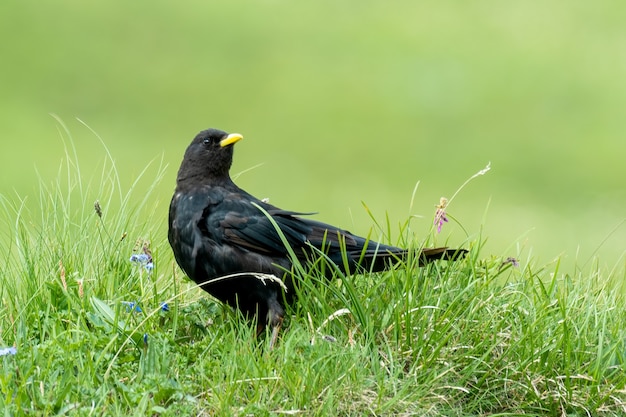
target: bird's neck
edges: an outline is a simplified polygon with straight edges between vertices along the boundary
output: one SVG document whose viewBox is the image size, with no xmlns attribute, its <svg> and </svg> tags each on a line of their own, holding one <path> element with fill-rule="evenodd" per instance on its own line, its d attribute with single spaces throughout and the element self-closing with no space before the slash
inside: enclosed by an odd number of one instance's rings
<svg viewBox="0 0 626 417">
<path fill-rule="evenodd" d="M 229 172 L 232 159 L 219 158 L 213 161 L 207 163 L 206 159 L 196 157 L 195 155 L 188 155 L 186 154 L 177 174 L 177 184 L 187 184 L 188 186 L 197 185 L 226 185 L 232 183 Z"/>
<path fill-rule="evenodd" d="M 177 179 L 177 188 L 186 188 L 200 185 L 203 186 L 215 186 L 230 187 L 235 185 L 229 175 L 209 176 L 208 178 L 205 173 L 183 172 L 179 172 Z"/>
</svg>

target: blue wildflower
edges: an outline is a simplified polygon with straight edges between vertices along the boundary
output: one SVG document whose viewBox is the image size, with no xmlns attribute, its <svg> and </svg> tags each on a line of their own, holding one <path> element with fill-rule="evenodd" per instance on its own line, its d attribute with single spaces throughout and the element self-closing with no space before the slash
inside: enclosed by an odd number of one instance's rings
<svg viewBox="0 0 626 417">
<path fill-rule="evenodd" d="M 151 261 L 151 257 L 149 255 L 145 254 L 132 254 L 130 258 L 130 262 L 142 264 L 146 264 Z"/>
<path fill-rule="evenodd" d="M 15 355 L 16 355 L 17 351 L 16 347 L 9 347 L 7 348 L 0 348 L 0 356 Z"/>
<path fill-rule="evenodd" d="M 147 346 L 148 342 L 148 335 L 146 332 L 143 336 L 143 340 L 145 345 Z"/>
<path fill-rule="evenodd" d="M 138 312 L 142 312 L 142 310 L 138 303 L 125 301 L 122 301 L 122 305 L 123 303 L 126 307 L 126 311 L 129 312 L 133 311 Z"/>
<path fill-rule="evenodd" d="M 149 272 L 150 272 L 154 269 L 154 265 L 152 257 L 149 253 L 143 253 L 139 254 L 132 254 L 130 258 L 130 262 L 135 263 L 141 265 L 143 265 L 145 269 Z"/>
<path fill-rule="evenodd" d="M 169 306 L 166 302 L 162 302 L 160 305 L 161 311 L 166 312 L 170 311 Z"/>
</svg>

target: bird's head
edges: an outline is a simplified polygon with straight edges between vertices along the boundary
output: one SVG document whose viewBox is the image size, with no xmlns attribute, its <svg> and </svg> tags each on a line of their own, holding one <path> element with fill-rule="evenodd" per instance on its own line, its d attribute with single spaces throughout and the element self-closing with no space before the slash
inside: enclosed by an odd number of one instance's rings
<svg viewBox="0 0 626 417">
<path fill-rule="evenodd" d="M 233 145 L 244 137 L 236 133 L 229 134 L 223 131 L 216 129 L 209 129 L 199 132 L 188 147 L 186 151 L 178 173 L 178 182 L 185 181 L 190 181 L 207 184 L 213 182 L 230 181 L 229 172 L 233 157 Z"/>
</svg>

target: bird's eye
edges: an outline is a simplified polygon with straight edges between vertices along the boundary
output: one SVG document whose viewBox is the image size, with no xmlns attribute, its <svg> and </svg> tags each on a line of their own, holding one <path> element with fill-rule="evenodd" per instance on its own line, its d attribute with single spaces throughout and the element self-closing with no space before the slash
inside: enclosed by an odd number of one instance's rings
<svg viewBox="0 0 626 417">
<path fill-rule="evenodd" d="M 206 138 L 203 140 L 204 145 L 205 144 L 206 145 L 210 144 L 210 139 Z"/>
</svg>

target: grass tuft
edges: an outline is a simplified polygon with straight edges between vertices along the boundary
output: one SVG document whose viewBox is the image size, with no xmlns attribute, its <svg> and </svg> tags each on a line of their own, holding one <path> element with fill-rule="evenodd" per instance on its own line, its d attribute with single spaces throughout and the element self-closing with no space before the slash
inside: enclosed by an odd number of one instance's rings
<svg viewBox="0 0 626 417">
<path fill-rule="evenodd" d="M 126 190 L 109 153 L 92 180 L 81 168 L 68 131 L 60 123 L 62 135 L 70 150 L 56 179 L 41 179 L 36 199 L 0 196 L 0 347 L 15 347 L 18 353 L 1 356 L 0 387 L 5 414 L 134 415 L 412 415 L 441 416 L 468 415 L 623 415 L 626 411 L 626 351 L 624 299 L 618 271 L 562 271 L 558 262 L 540 267 L 531 260 L 495 257 L 483 252 L 484 239 L 467 240 L 472 252 L 463 262 L 436 262 L 420 269 L 418 257 L 409 258 L 386 273 L 344 276 L 321 255 L 313 271 L 296 264 L 293 273 L 300 302 L 290 309 L 280 340 L 274 351 L 254 336 L 255 330 L 242 316 L 215 302 L 184 278 L 172 259 L 163 230 L 167 209 L 150 193 L 165 174 L 164 166 L 151 163 Z M 417 250 L 435 240 L 436 234 L 420 242 L 410 233 L 410 219 L 400 225 L 398 241 Z M 395 229 L 388 219 L 375 223 L 390 244 Z M 328 281 L 323 270 L 333 268 L 336 279 Z M 131 263 L 131 254 L 144 261 Z"/>
</svg>

